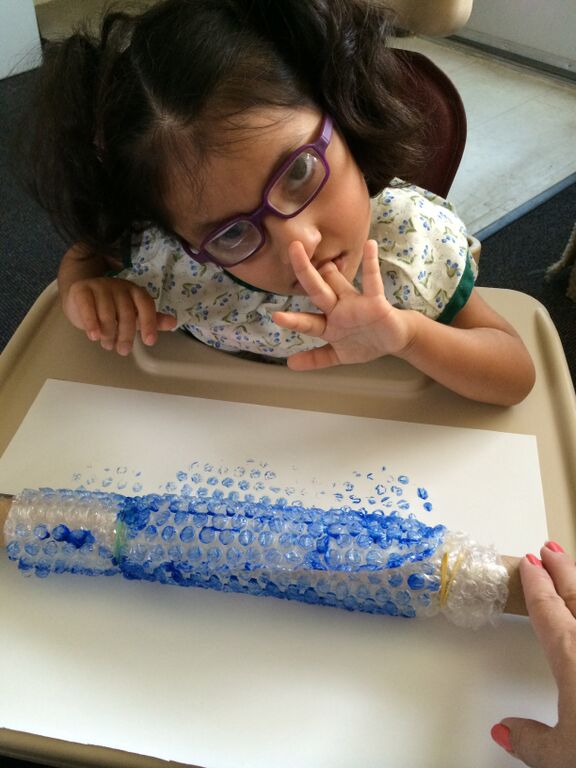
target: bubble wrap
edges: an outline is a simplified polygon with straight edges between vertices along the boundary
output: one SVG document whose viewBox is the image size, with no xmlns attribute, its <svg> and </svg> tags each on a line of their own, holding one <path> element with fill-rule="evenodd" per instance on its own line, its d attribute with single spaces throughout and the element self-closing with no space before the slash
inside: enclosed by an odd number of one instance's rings
<svg viewBox="0 0 576 768">
<path fill-rule="evenodd" d="M 125 578 L 298 600 L 309 603 L 408 618 L 433 616 L 441 612 L 451 621 L 461 626 L 478 627 L 502 612 L 507 596 L 507 573 L 494 549 L 477 545 L 463 535 L 449 532 L 442 526 L 428 526 L 412 516 L 345 508 L 326 510 L 295 505 L 196 496 L 154 495 L 128 497 L 112 493 L 42 489 L 25 491 L 15 498 L 5 526 L 8 556 L 21 570 L 43 578 L 54 572 L 98 576 L 122 574 Z"/>
</svg>

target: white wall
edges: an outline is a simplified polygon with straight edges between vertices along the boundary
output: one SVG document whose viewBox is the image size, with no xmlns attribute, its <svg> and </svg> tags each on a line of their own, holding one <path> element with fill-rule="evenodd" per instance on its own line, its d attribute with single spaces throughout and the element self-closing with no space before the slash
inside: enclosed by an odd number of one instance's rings
<svg viewBox="0 0 576 768">
<path fill-rule="evenodd" d="M 0 0 L 0 79 L 31 69 L 40 64 L 40 42 L 33 0 Z"/>
<path fill-rule="evenodd" d="M 457 33 L 459 36 L 515 53 L 576 73 L 576 0 L 475 0 L 471 16 L 465 28 Z"/>
</svg>

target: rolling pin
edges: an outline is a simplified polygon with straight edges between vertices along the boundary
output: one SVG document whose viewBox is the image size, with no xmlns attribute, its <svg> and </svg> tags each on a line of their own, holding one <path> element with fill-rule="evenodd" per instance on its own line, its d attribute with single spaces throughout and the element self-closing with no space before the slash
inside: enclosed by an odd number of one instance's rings
<svg viewBox="0 0 576 768">
<path fill-rule="evenodd" d="M 0 496 L 0 544 L 23 573 L 41 578 L 62 573 L 105 577 L 121 574 L 124 578 L 297 600 L 307 603 L 407 618 L 428 618 L 440 613 L 456 625 L 476 628 L 504 613 L 527 614 L 518 573 L 519 558 L 501 556 L 491 547 L 478 544 L 462 533 L 449 531 L 442 525 L 429 526 L 410 515 L 344 507 L 329 510 L 301 505 L 195 495 L 155 494 L 132 496 L 85 490 L 26 489 L 16 496 Z"/>
</svg>

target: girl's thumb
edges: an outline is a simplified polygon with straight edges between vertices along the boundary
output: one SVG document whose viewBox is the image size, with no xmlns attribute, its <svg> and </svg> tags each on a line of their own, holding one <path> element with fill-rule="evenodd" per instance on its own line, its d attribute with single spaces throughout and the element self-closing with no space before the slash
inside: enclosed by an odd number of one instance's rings
<svg viewBox="0 0 576 768">
<path fill-rule="evenodd" d="M 556 762 L 557 752 L 554 741 L 554 729 L 538 721 L 518 718 L 507 718 L 491 728 L 491 736 L 497 744 L 532 768 L 561 768 L 561 763 Z"/>
</svg>

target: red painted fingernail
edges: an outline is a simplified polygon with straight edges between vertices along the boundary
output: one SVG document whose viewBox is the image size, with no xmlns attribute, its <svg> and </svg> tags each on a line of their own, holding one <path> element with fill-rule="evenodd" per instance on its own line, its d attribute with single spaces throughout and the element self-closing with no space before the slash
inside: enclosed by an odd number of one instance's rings
<svg viewBox="0 0 576 768">
<path fill-rule="evenodd" d="M 510 741 L 510 729 L 506 726 L 500 723 L 501 724 L 494 725 L 491 730 L 491 736 L 496 743 L 507 751 L 512 753 L 512 749 Z"/>
<path fill-rule="evenodd" d="M 557 543 L 553 541 L 549 541 L 545 544 L 546 548 L 547 548 L 554 552 L 561 553 L 565 553 L 565 550 Z"/>
<path fill-rule="evenodd" d="M 543 567 L 541 560 L 536 557 L 536 556 L 532 554 L 528 554 L 527 553 L 526 558 L 532 565 L 539 567 Z"/>
</svg>

